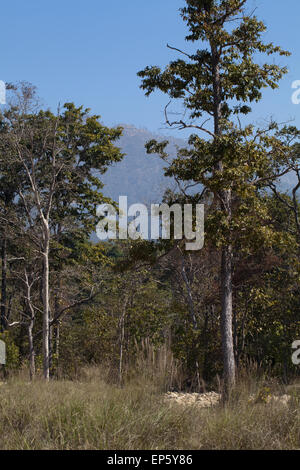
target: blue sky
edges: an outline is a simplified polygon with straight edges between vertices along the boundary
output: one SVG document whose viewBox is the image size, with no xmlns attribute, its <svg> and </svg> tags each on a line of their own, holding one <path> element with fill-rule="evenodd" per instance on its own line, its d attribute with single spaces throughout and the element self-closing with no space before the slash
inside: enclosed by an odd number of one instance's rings
<svg viewBox="0 0 300 470">
<path fill-rule="evenodd" d="M 55 109 L 59 102 L 73 101 L 91 108 L 93 112 L 101 115 L 103 122 L 107 125 L 126 123 L 156 131 L 162 127 L 164 106 L 168 98 L 159 93 L 147 99 L 139 88 L 140 81 L 135 74 L 147 65 L 165 65 L 177 55 L 165 47 L 167 42 L 177 47 L 184 47 L 185 26 L 178 13 L 178 9 L 185 4 L 184 0 L 116 0 L 112 1 L 100 0 L 53 0 L 49 2 L 38 0 L 11 0 L 1 4 L 1 65 L 0 80 L 14 82 L 24 79 L 36 85 L 45 105 Z M 257 6 L 256 15 L 267 23 L 268 29 L 266 40 L 271 40 L 292 52 L 292 58 L 279 58 L 279 64 L 288 66 L 290 72 L 280 84 L 280 89 L 276 91 L 266 91 L 262 102 L 256 106 L 252 118 L 259 122 L 272 116 L 279 122 L 295 118 L 295 122 L 300 128 L 300 106 L 293 105 L 291 101 L 292 90 L 291 85 L 294 80 L 300 80 L 300 55 L 298 35 L 300 12 L 300 0 L 288 0 L 284 3 L 280 0 L 249 0 L 249 8 Z"/>
</svg>

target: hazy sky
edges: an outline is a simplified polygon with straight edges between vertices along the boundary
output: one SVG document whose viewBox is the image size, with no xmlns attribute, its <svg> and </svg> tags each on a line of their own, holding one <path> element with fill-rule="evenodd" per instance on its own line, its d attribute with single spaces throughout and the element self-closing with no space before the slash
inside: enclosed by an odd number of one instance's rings
<svg viewBox="0 0 300 470">
<path fill-rule="evenodd" d="M 163 124 L 163 108 L 168 98 L 159 93 L 147 99 L 139 88 L 140 81 L 135 74 L 147 65 L 164 65 L 178 56 L 166 48 L 166 43 L 179 47 L 185 47 L 184 40 L 186 28 L 178 13 L 178 8 L 184 5 L 184 0 L 87 0 L 83 1 L 73 0 L 10 0 L 1 4 L 1 65 L 0 80 L 14 82 L 24 79 L 36 85 L 45 105 L 55 108 L 59 102 L 73 101 L 91 108 L 93 112 L 101 114 L 103 122 L 108 125 L 127 123 L 157 131 Z M 291 104 L 292 82 L 300 78 L 299 24 L 300 0 L 249 0 L 249 8 L 257 6 L 256 15 L 267 23 L 268 29 L 266 40 L 271 40 L 292 52 L 292 58 L 279 57 L 279 64 L 288 66 L 290 72 L 282 82 L 278 91 L 266 91 L 262 102 L 256 106 L 252 119 L 261 120 L 272 116 L 280 122 L 295 118 L 295 123 L 300 127 L 300 106 Z"/>
</svg>

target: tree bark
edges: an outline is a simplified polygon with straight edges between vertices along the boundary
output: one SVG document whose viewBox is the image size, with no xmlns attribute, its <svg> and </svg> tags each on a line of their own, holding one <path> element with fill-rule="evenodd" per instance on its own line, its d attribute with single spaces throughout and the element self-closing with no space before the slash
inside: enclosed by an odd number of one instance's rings
<svg viewBox="0 0 300 470">
<path fill-rule="evenodd" d="M 5 234 L 4 234 L 2 242 L 1 256 L 2 260 L 2 269 L 1 292 L 1 331 L 5 331 L 7 328 L 6 310 L 7 298 L 7 240 Z"/>
<path fill-rule="evenodd" d="M 35 367 L 35 352 L 34 348 L 33 331 L 33 321 L 31 321 L 29 326 L 28 329 L 29 349 L 29 363 L 30 379 L 31 381 L 34 379 L 36 370 Z"/>
<path fill-rule="evenodd" d="M 55 356 L 55 366 L 57 378 L 59 375 L 59 363 L 60 341 L 60 322 L 58 319 L 58 322 L 52 326 L 53 332 L 52 331 L 53 339 L 53 348 Z M 55 296 L 54 305 L 54 318 L 58 317 L 59 313 L 60 306 L 60 302 L 61 282 L 60 277 L 59 277 L 57 285 L 57 292 Z"/>
<path fill-rule="evenodd" d="M 55 346 L 56 364 L 57 376 L 59 379 L 60 372 L 59 374 L 59 369 L 60 363 L 59 363 L 60 345 L 60 322 L 58 322 L 55 328 Z"/>
<path fill-rule="evenodd" d="M 47 221 L 44 221 L 44 239 L 43 262 L 43 373 L 45 380 L 49 381 L 50 375 L 50 365 L 49 342 L 49 239 L 50 241 L 49 227 Z"/>
<path fill-rule="evenodd" d="M 121 316 L 120 321 L 120 327 L 119 342 L 120 346 L 119 353 L 119 385 L 122 386 L 123 384 L 123 363 L 124 359 L 123 357 L 124 353 L 124 349 L 125 329 L 125 320 L 128 301 L 128 297 L 125 297 Z"/>
<path fill-rule="evenodd" d="M 53 327 L 51 324 L 52 318 L 50 310 L 49 313 L 49 375 L 50 377 L 52 373 L 53 359 Z"/>
<path fill-rule="evenodd" d="M 222 308 L 221 319 L 221 330 L 224 371 L 224 399 L 228 398 L 231 390 L 235 384 L 235 364 L 233 343 L 232 322 L 233 309 L 232 302 L 232 249 L 231 244 L 222 248 L 221 278 L 221 304 Z"/>
<path fill-rule="evenodd" d="M 25 272 L 25 284 L 26 288 L 25 305 L 27 315 L 30 320 L 28 326 L 28 330 L 29 352 L 29 368 L 30 378 L 31 382 L 34 379 L 36 370 L 35 367 L 35 356 L 34 343 L 33 330 L 35 322 L 35 311 L 32 303 L 31 296 L 31 289 L 34 282 L 30 283 L 30 281 L 26 271 Z"/>
</svg>

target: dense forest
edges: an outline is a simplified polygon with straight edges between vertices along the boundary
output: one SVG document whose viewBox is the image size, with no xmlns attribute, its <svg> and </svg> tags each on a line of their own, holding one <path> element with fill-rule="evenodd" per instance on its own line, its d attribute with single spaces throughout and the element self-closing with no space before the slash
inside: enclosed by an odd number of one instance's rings
<svg viewBox="0 0 300 470">
<path fill-rule="evenodd" d="M 79 377 L 81 369 L 88 365 L 105 367 L 110 382 L 122 385 L 127 377 L 146 370 L 164 374 L 166 390 L 202 391 L 221 383 L 225 399 L 241 373 L 252 367 L 286 383 L 299 374 L 299 366 L 292 361 L 292 344 L 300 338 L 300 293 L 299 272 L 300 230 L 300 131 L 290 123 L 268 122 L 264 128 L 251 124 L 251 106 L 261 99 L 265 88 L 275 89 L 287 70 L 275 64 L 277 55 L 281 62 L 290 54 L 272 43 L 263 43 L 265 25 L 247 10 L 247 0 L 188 0 L 180 15 L 188 28 L 187 41 L 195 50 L 188 53 L 169 45 L 170 52 L 179 56 L 163 69 L 154 65 L 138 72 L 142 89 L 148 96 L 158 89 L 171 101 L 183 103 L 185 114 L 173 120 L 168 104 L 164 110 L 167 127 L 192 131 L 188 142 L 177 140 L 176 145 L 152 139 L 145 144 L 147 153 L 162 159 L 166 180 L 172 183 L 161 201 L 170 205 L 205 204 L 205 245 L 200 251 L 186 251 L 185 240 L 116 240 L 98 241 L 94 234 L 98 221 L 97 206 L 104 203 L 118 204 L 107 196 L 103 182 L 108 168 L 120 166 L 129 185 L 131 181 L 125 155 L 119 145 L 123 127 L 108 128 L 90 109 L 69 102 L 54 112 L 42 107 L 35 87 L 28 83 L 7 84 L 7 105 L 1 108 L 0 127 L 1 338 L 6 344 L 7 362 L 0 372 L 4 378 L 27 369 L 31 380 L 40 375 L 46 380 Z M 280 186 L 281 177 L 288 177 L 289 188 L 283 191 Z"/>
</svg>

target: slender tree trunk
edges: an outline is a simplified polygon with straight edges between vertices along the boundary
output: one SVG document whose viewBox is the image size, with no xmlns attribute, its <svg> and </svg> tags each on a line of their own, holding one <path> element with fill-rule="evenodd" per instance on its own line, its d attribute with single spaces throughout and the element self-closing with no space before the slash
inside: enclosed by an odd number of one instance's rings
<svg viewBox="0 0 300 470">
<path fill-rule="evenodd" d="M 6 308 L 7 300 L 7 240 L 5 234 L 4 234 L 2 242 L 1 256 L 2 260 L 2 269 L 1 292 L 1 331 L 3 331 L 7 329 Z"/>
<path fill-rule="evenodd" d="M 53 357 L 53 326 L 51 325 L 52 317 L 51 312 L 49 312 L 49 375 L 53 374 L 52 373 Z"/>
<path fill-rule="evenodd" d="M 235 364 L 233 343 L 232 322 L 232 316 L 233 312 L 232 303 L 232 247 L 229 245 L 223 248 L 222 253 L 221 278 L 221 303 L 222 307 L 221 320 L 221 327 L 222 345 L 224 369 L 224 398 L 226 399 L 228 396 L 235 383 Z"/>
<path fill-rule="evenodd" d="M 122 386 L 123 382 L 123 350 L 124 344 L 125 328 L 125 324 L 124 326 L 125 320 L 125 314 L 122 314 L 120 324 L 120 345 L 119 364 L 119 385 Z"/>
<path fill-rule="evenodd" d="M 57 376 L 59 379 L 59 368 L 60 364 L 59 363 L 60 345 L 60 322 L 58 322 L 55 328 L 55 348 L 56 364 Z"/>
<path fill-rule="evenodd" d="M 31 296 L 31 288 L 33 284 L 30 281 L 26 271 L 25 272 L 25 283 L 26 287 L 25 306 L 27 314 L 30 319 L 28 326 L 28 330 L 29 352 L 29 368 L 30 378 L 31 382 L 34 379 L 36 370 L 35 367 L 35 357 L 34 342 L 33 331 L 35 320 L 35 311 L 32 303 Z"/>
<path fill-rule="evenodd" d="M 128 302 L 128 298 L 125 298 L 121 316 L 120 321 L 120 333 L 119 340 L 120 344 L 119 357 L 119 385 L 122 386 L 123 384 L 123 363 L 124 349 L 125 329 L 125 319 L 127 306 Z"/>
<path fill-rule="evenodd" d="M 30 380 L 32 381 L 34 379 L 36 370 L 35 367 L 35 352 L 34 348 L 33 331 L 33 321 L 31 321 L 29 326 L 28 329 L 29 349 L 29 360 Z"/>
<path fill-rule="evenodd" d="M 235 309 L 233 312 L 233 342 L 234 350 L 235 362 L 237 370 L 239 369 L 239 347 L 238 328 L 236 311 Z"/>
<path fill-rule="evenodd" d="M 59 357 L 60 335 L 60 321 L 58 320 L 56 324 L 52 326 L 53 332 L 53 348 L 55 356 L 55 365 L 57 376 L 59 375 Z M 55 319 L 58 315 L 60 306 L 60 302 L 61 282 L 60 277 L 59 277 L 57 285 L 57 292 L 55 296 L 54 307 L 54 317 Z"/>
<path fill-rule="evenodd" d="M 49 228 L 47 222 L 45 222 L 44 227 L 44 239 L 43 262 L 43 373 L 45 380 L 49 380 L 50 376 L 50 372 L 49 368 L 50 364 L 49 343 L 49 304 L 49 238 L 50 240 L 49 232 Z"/>
<path fill-rule="evenodd" d="M 204 350 L 203 369 L 203 380 L 207 380 L 209 376 L 208 367 L 208 348 L 209 344 L 208 325 L 209 313 L 208 309 L 210 308 L 206 307 L 204 311 L 205 318 L 204 319 L 203 335 L 204 341 Z"/>
</svg>

